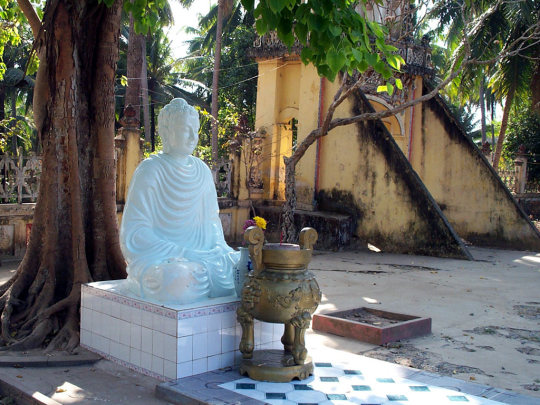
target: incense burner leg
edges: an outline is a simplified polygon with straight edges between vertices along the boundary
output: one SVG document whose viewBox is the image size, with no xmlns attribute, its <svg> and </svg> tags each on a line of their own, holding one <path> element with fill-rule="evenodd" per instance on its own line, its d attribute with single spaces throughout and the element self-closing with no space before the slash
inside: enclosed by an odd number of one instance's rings
<svg viewBox="0 0 540 405">
<path fill-rule="evenodd" d="M 254 327 L 253 316 L 241 307 L 237 311 L 237 318 L 242 328 L 242 335 L 240 344 L 239 349 L 244 359 L 250 359 L 253 357 L 254 343 Z"/>
<path fill-rule="evenodd" d="M 304 312 L 291 320 L 291 325 L 294 326 L 294 341 L 292 351 L 291 350 L 295 363 L 298 365 L 304 364 L 307 357 L 307 350 L 305 346 L 305 333 L 310 324 L 311 316 L 309 312 Z"/>
<path fill-rule="evenodd" d="M 295 331 L 294 326 L 290 323 L 285 323 L 284 326 L 284 333 L 281 339 L 281 341 L 284 347 L 285 352 L 292 352 L 294 341 Z"/>
</svg>

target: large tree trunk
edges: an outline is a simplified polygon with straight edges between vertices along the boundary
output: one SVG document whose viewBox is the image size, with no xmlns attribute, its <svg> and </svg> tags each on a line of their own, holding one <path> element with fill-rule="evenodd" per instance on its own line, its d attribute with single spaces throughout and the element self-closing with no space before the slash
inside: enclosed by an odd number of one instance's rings
<svg viewBox="0 0 540 405">
<path fill-rule="evenodd" d="M 47 101 L 41 128 L 43 151 L 43 166 L 38 200 L 30 239 L 25 256 L 14 277 L 0 288 L 1 334 L 0 343 L 6 348 L 22 350 L 40 346 L 50 339 L 49 348 L 73 348 L 79 343 L 79 305 L 81 284 L 91 281 L 125 278 L 125 263 L 119 247 L 115 194 L 114 127 L 114 77 L 117 59 L 121 1 L 116 1 L 110 8 L 93 1 L 56 0 L 48 3 L 44 18 L 44 52 L 47 68 L 44 75 L 50 95 Z"/>
<path fill-rule="evenodd" d="M 508 91 L 503 112 L 503 116 L 501 121 L 501 125 L 493 160 L 493 168 L 498 172 L 498 168 L 502 151 L 502 147 L 504 142 L 506 130 L 507 129 L 510 112 L 512 104 L 516 89 L 516 84 L 512 83 Z"/>
</svg>

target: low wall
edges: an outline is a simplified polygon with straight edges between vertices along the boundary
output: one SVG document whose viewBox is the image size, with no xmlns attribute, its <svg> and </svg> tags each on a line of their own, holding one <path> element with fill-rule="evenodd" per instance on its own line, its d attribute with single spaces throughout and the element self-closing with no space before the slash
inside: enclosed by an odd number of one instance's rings
<svg viewBox="0 0 540 405">
<path fill-rule="evenodd" d="M 305 227 L 313 227 L 318 233 L 318 239 L 314 249 L 331 250 L 337 250 L 351 245 L 355 229 L 355 224 L 351 216 L 330 212 L 300 210 L 296 209 L 294 216 L 295 227 L 298 231 Z M 267 220 L 268 224 L 265 233 L 265 239 L 269 242 L 279 242 L 281 233 L 280 225 L 282 210 L 282 206 L 271 206 L 257 205 L 256 208 L 258 214 Z"/>
<path fill-rule="evenodd" d="M 26 203 L 24 204 L 0 204 L 0 255 L 22 258 L 26 250 L 27 240 L 29 236 L 35 208 L 35 203 Z M 249 209 L 247 205 L 242 203 L 238 204 L 237 200 L 226 198 L 219 198 L 220 215 L 226 240 L 229 244 L 234 245 L 241 243 L 243 234 L 243 225 L 249 214 Z M 118 221 L 121 223 L 123 204 L 118 204 Z"/>
<path fill-rule="evenodd" d="M 230 245 L 238 245 L 242 243 L 243 239 L 243 226 L 245 222 L 249 217 L 249 206 L 230 198 L 218 198 L 220 213 L 219 215 L 221 220 L 226 241 Z"/>
<path fill-rule="evenodd" d="M 28 236 L 30 231 L 34 213 L 35 203 L 27 203 L 23 204 L 0 204 L 0 254 L 5 255 L 19 257 L 24 256 Z"/>
</svg>

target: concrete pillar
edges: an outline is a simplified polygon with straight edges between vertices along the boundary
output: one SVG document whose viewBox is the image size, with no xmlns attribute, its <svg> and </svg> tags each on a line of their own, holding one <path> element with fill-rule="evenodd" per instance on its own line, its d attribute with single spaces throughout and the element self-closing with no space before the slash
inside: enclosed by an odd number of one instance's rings
<svg viewBox="0 0 540 405">
<path fill-rule="evenodd" d="M 142 157 L 142 153 L 140 133 L 140 123 L 137 117 L 135 117 L 135 111 L 130 104 L 124 109 L 124 115 L 120 121 L 122 127 L 115 139 L 115 143 L 117 152 L 117 203 L 125 203 L 131 179 L 136 168 L 140 162 Z"/>
<path fill-rule="evenodd" d="M 330 105 L 324 95 L 329 93 L 332 97 L 335 93 L 334 85 L 326 80 L 322 92 L 323 100 L 319 100 L 321 96 L 321 79 L 318 75 L 315 67 L 311 64 L 307 66 L 301 64 L 300 69 L 299 93 L 298 132 L 297 143 L 300 144 L 308 135 L 312 130 L 318 128 L 318 113 L 320 101 L 322 101 L 322 107 Z M 317 162 L 317 146 L 315 142 L 306 152 L 303 157 L 298 163 L 296 169 L 297 207 L 303 210 L 313 210 L 315 182 L 315 173 L 317 166 L 322 163 L 322 157 Z M 324 145 L 320 150 L 324 153 Z"/>
<path fill-rule="evenodd" d="M 117 204 L 125 204 L 125 191 L 126 187 L 125 182 L 125 143 L 126 145 L 125 139 L 122 133 L 122 129 L 120 129 L 117 136 L 115 138 L 116 160 L 116 200 Z"/>
<path fill-rule="evenodd" d="M 515 166 L 516 184 L 516 193 L 520 194 L 525 192 L 527 181 L 527 163 L 528 159 L 526 155 L 526 150 L 524 145 L 520 145 L 518 149 L 518 153 L 516 158 L 514 162 Z"/>
<path fill-rule="evenodd" d="M 277 188 L 276 181 L 276 165 L 279 161 L 277 146 L 277 141 L 279 134 L 279 129 L 276 123 L 278 119 L 279 104 L 278 83 L 282 63 L 280 59 L 276 58 L 271 60 L 262 60 L 258 62 L 259 75 L 257 87 L 258 89 L 257 95 L 255 129 L 266 131 L 267 135 L 263 143 L 262 160 L 262 175 L 264 187 L 264 198 L 269 199 L 273 199 Z"/>
</svg>

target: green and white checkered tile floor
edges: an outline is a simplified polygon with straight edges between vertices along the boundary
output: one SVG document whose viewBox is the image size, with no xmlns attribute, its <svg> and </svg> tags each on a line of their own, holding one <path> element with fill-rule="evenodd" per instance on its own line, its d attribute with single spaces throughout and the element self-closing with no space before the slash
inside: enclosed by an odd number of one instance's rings
<svg viewBox="0 0 540 405">
<path fill-rule="evenodd" d="M 314 375 L 306 380 L 287 383 L 273 383 L 256 381 L 248 378 L 244 378 L 222 384 L 219 386 L 242 395 L 273 405 L 302 405 L 315 404 L 328 405 L 332 404 L 341 405 L 349 404 L 360 405 L 441 405 L 446 404 L 489 405 L 502 404 L 495 401 L 448 389 L 400 377 L 386 372 L 385 368 L 376 368 L 371 360 L 360 356 L 350 355 L 350 361 L 314 361 Z"/>
</svg>

